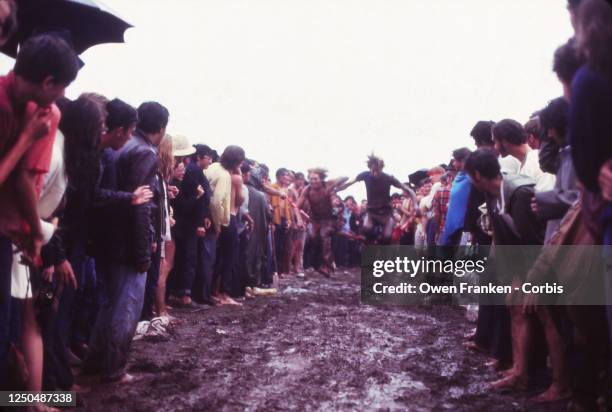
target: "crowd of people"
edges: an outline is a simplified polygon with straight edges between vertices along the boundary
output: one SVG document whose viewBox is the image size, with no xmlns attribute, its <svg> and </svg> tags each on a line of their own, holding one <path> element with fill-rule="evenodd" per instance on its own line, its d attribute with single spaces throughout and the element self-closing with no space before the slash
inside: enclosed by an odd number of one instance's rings
<svg viewBox="0 0 612 412">
<path fill-rule="evenodd" d="M 564 92 L 522 122 L 512 119 L 477 121 L 470 134 L 477 149 L 456 148 L 449 163 L 414 173 L 405 183 L 384 172 L 384 161 L 372 153 L 367 159 L 367 170 L 354 177 L 329 178 L 327 169 L 314 167 L 305 174 L 282 167 L 272 174 L 264 162 L 249 158 L 241 147 L 230 145 L 219 152 L 193 137 L 166 134 L 170 112 L 159 102 L 145 102 L 135 108 L 120 99 L 86 92 L 73 101 L 64 97 L 64 90 L 77 76 L 80 62 L 68 42 L 52 34 L 35 35 L 21 45 L 12 71 L 0 79 L 0 386 L 32 390 L 80 390 L 74 379 L 75 365 L 84 374 L 99 375 L 102 381 L 128 383 L 133 379 L 125 369 L 138 322 L 160 318 L 172 323 L 171 307 L 241 305 L 247 299 L 276 293 L 277 278 L 314 276 L 315 271 L 326 277 L 340 277 L 344 268 L 359 267 L 364 244 L 411 245 L 422 250 L 463 245 L 511 245 L 611 245 L 612 234 L 612 6 L 604 0 L 568 0 L 568 7 L 576 35 L 554 51 L 553 67 Z M 552 369 L 552 384 L 537 400 L 552 401 L 569 398 L 575 411 L 607 408 L 610 342 L 612 335 L 612 285 L 606 271 L 588 267 L 586 257 L 573 256 L 567 270 L 598 282 L 609 306 L 546 306 L 529 296 L 508 296 L 510 304 L 480 305 L 475 333 L 467 338 L 466 347 L 490 355 L 489 366 L 502 373 L 494 388 L 526 388 L 535 369 Z M 526 261 L 513 281 L 542 280 L 553 257 L 543 251 L 535 261 Z M 359 203 L 353 196 L 339 197 L 343 190 L 363 181 L 368 197 Z"/>
</svg>

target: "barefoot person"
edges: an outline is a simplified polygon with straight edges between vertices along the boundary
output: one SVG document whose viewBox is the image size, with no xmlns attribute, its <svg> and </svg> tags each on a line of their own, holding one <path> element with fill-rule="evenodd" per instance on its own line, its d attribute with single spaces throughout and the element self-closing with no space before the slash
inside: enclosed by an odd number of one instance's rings
<svg viewBox="0 0 612 412">
<path fill-rule="evenodd" d="M 541 245 L 544 237 L 544 225 L 536 219 L 530 208 L 531 199 L 535 189 L 536 181 L 530 177 L 516 174 L 506 174 L 501 172 L 496 152 L 490 149 L 478 149 L 467 157 L 465 164 L 465 170 L 475 188 L 486 195 L 488 204 L 492 204 L 492 223 L 494 240 L 496 245 Z M 493 383 L 493 387 L 500 388 L 514 386 L 525 387 L 527 383 L 527 369 L 528 330 L 530 326 L 530 322 L 520 306 L 510 304 L 508 308 L 510 313 L 512 344 L 512 353 L 513 367 L 504 378 Z M 531 264 L 530 257 L 521 255 L 520 259 L 512 263 L 516 269 L 512 275 L 512 286 L 518 286 L 522 283 Z M 518 292 L 510 294 L 507 298 L 508 303 L 516 302 L 519 298 Z M 502 257 L 498 256 L 496 260 L 498 268 Z"/>
<path fill-rule="evenodd" d="M 310 215 L 312 226 L 310 235 L 316 248 L 320 249 L 323 262 L 318 271 L 328 278 L 333 270 L 333 260 L 331 242 L 331 236 L 335 229 L 336 220 L 333 214 L 332 197 L 341 185 L 346 182 L 349 178 L 342 177 L 326 181 L 327 171 L 321 168 L 315 168 L 308 170 L 309 186 L 304 189 L 297 203 L 297 207 L 301 209 L 307 200 L 310 207 Z"/>
<path fill-rule="evenodd" d="M 364 182 L 366 186 L 367 196 L 367 210 L 363 224 L 363 231 L 365 236 L 372 240 L 376 225 L 383 227 L 382 243 L 387 244 L 391 241 L 392 233 L 394 227 L 393 212 L 390 202 L 390 192 L 391 186 L 401 189 L 412 198 L 413 204 L 417 204 L 415 193 L 407 186 L 403 184 L 396 178 L 383 172 L 385 164 L 382 159 L 372 154 L 368 158 L 367 165 L 369 170 L 361 173 L 355 178 L 347 182 L 337 190 L 341 191 L 360 181 Z"/>
<path fill-rule="evenodd" d="M 209 181 L 212 192 L 210 205 L 213 224 L 218 236 L 218 243 L 215 272 L 213 283 L 214 292 L 212 298 L 215 303 L 222 304 L 239 304 L 234 300 L 227 295 L 234 289 L 234 260 L 237 256 L 238 249 L 237 218 L 238 205 L 242 204 L 241 187 L 238 182 L 242 182 L 240 167 L 245 158 L 244 150 L 237 146 L 228 146 L 221 156 L 220 161 L 209 166 L 204 172 Z M 235 192 L 240 189 L 239 193 Z"/>
</svg>

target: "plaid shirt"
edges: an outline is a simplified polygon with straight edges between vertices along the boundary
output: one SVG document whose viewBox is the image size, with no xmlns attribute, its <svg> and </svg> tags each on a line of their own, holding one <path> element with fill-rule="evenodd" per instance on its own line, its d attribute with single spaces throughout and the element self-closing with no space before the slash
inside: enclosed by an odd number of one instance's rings
<svg viewBox="0 0 612 412">
<path fill-rule="evenodd" d="M 432 207 L 434 214 L 434 218 L 437 223 L 438 221 L 438 226 L 437 235 L 441 234 L 444 229 L 450 195 L 450 189 L 447 187 L 440 187 L 438 191 L 435 194 L 432 203 Z"/>
</svg>

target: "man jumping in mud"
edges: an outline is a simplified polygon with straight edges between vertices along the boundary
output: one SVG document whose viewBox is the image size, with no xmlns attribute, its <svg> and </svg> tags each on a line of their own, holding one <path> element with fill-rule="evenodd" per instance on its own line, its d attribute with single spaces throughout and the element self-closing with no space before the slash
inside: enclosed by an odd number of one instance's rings
<svg viewBox="0 0 612 412">
<path fill-rule="evenodd" d="M 309 186 L 304 189 L 298 200 L 297 208 L 301 210 L 307 201 L 310 208 L 310 215 L 312 226 L 311 230 L 309 234 L 316 248 L 320 250 L 323 261 L 318 271 L 326 277 L 330 277 L 333 270 L 333 260 L 331 242 L 331 237 L 335 229 L 335 224 L 336 220 L 333 213 L 332 197 L 341 185 L 347 181 L 348 177 L 342 177 L 327 181 L 325 181 L 328 171 L 320 167 L 308 170 Z"/>
<path fill-rule="evenodd" d="M 371 154 L 368 158 L 367 164 L 369 171 L 365 171 L 361 173 L 355 178 L 347 182 L 338 189 L 338 191 L 344 190 L 357 182 L 361 181 L 365 182 L 367 194 L 367 211 L 364 220 L 362 230 L 367 239 L 371 241 L 375 238 L 375 230 L 376 226 L 382 227 L 382 236 L 381 243 L 386 245 L 390 243 L 394 226 L 393 211 L 390 202 L 390 190 L 392 186 L 402 189 L 406 194 L 412 198 L 413 204 L 417 204 L 416 196 L 413 190 L 400 182 L 393 176 L 387 174 L 382 171 L 385 165 L 383 159 Z"/>
</svg>

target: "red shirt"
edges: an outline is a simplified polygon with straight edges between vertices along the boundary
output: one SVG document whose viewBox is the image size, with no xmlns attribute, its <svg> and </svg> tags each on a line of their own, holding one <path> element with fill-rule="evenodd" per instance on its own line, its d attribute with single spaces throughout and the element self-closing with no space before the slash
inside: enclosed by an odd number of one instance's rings
<svg viewBox="0 0 612 412">
<path fill-rule="evenodd" d="M 445 221 L 448 208 L 448 204 L 450 199 L 450 191 L 448 187 L 441 187 L 435 194 L 432 202 L 432 206 L 434 213 L 434 215 L 438 222 L 438 234 L 442 233 L 444 229 Z"/>
<path fill-rule="evenodd" d="M 19 108 L 14 96 L 15 74 L 11 72 L 5 76 L 0 76 L 0 159 L 5 156 L 17 140 L 25 125 L 25 119 L 38 108 L 37 104 L 30 101 L 23 107 Z M 60 118 L 60 112 L 56 105 L 52 105 L 51 109 L 52 113 L 50 130 L 48 134 L 34 142 L 23 155 L 16 168 L 28 170 L 37 174 L 36 185 L 37 194 L 40 194 L 45 175 L 48 171 L 50 166 L 53 146 Z M 6 226 L 13 226 L 20 210 L 19 205 L 15 204 L 15 193 L 14 180 L 10 177 L 0 187 L 0 232 L 5 232 Z"/>
</svg>

